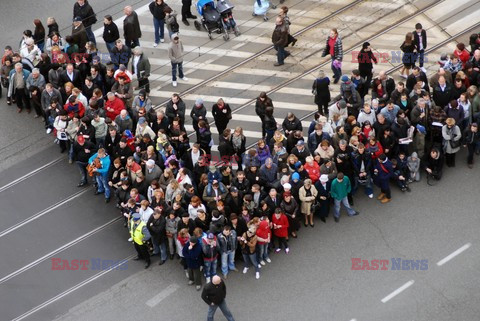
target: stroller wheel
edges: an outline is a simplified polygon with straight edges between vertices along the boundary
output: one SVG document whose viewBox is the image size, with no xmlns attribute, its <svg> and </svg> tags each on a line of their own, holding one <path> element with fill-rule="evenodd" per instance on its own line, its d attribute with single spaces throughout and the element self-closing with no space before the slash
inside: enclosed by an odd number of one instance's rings
<svg viewBox="0 0 480 321">
<path fill-rule="evenodd" d="M 201 30 L 201 24 L 197 21 L 195 19 L 194 24 L 195 28 L 199 31 Z"/>
<path fill-rule="evenodd" d="M 209 39 L 212 40 L 213 40 L 213 37 L 211 33 L 208 33 Z"/>
<path fill-rule="evenodd" d="M 258 16 L 254 13 L 252 13 L 252 16 L 255 16 L 253 17 Z"/>
<path fill-rule="evenodd" d="M 263 20 L 266 21 L 270 20 L 269 19 L 267 16 L 264 16 Z"/>
<path fill-rule="evenodd" d="M 276 9 L 278 7 L 276 5 L 272 4 L 271 7 L 272 9 Z M 281 1 L 280 3 L 282 3 Z"/>
<path fill-rule="evenodd" d="M 234 31 L 235 36 L 237 36 L 237 37 L 241 35 L 241 34 L 238 28 L 235 28 Z"/>
<path fill-rule="evenodd" d="M 224 34 L 223 37 L 224 40 L 227 41 L 229 40 L 229 35 L 228 34 Z"/>
</svg>

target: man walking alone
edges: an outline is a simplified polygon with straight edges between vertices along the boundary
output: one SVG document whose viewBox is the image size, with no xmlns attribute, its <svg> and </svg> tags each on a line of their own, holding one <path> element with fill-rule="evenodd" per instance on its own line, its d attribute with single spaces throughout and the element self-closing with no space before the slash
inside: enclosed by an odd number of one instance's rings
<svg viewBox="0 0 480 321">
<path fill-rule="evenodd" d="M 285 50 L 285 47 L 288 43 L 288 29 L 283 18 L 277 15 L 276 21 L 276 25 L 272 35 L 272 42 L 277 53 L 277 61 L 273 66 L 280 66 L 284 64 L 284 59 L 291 54 Z"/>
<path fill-rule="evenodd" d="M 201 296 L 202 298 L 209 307 L 207 321 L 213 321 L 215 312 L 219 307 L 228 321 L 235 321 L 230 311 L 227 306 L 225 299 L 226 295 L 226 288 L 225 284 L 220 277 L 216 275 L 212 278 L 212 282 L 205 285 Z"/>
</svg>

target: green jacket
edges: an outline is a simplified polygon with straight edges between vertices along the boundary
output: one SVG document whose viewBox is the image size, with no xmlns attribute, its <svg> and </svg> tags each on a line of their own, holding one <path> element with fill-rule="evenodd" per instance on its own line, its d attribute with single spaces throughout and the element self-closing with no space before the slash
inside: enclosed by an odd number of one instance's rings
<svg viewBox="0 0 480 321">
<path fill-rule="evenodd" d="M 340 184 L 336 178 L 332 181 L 330 193 L 333 198 L 339 200 L 340 200 L 347 196 L 351 191 L 351 184 L 349 178 L 346 176 L 344 176 L 343 180 Z"/>
</svg>

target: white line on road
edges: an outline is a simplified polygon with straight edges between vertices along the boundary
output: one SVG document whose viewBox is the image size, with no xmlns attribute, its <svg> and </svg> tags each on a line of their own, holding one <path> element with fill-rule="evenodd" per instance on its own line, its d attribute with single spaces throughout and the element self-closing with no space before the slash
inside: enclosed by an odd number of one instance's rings
<svg viewBox="0 0 480 321">
<path fill-rule="evenodd" d="M 178 290 L 181 287 L 177 284 L 175 283 L 170 285 L 163 290 L 145 303 L 147 305 L 152 308 L 159 304 L 160 302 Z"/>
<path fill-rule="evenodd" d="M 390 294 L 382 299 L 381 302 L 384 303 L 385 303 L 392 299 L 392 298 L 396 296 L 412 285 L 414 284 L 414 280 L 410 280 L 399 288 L 394 291 Z"/>
<path fill-rule="evenodd" d="M 441 266 L 443 265 L 452 259 L 466 250 L 470 247 L 471 247 L 471 243 L 467 243 L 460 248 L 455 251 L 443 259 L 438 262 L 437 261 L 437 266 Z"/>
<path fill-rule="evenodd" d="M 102 271 L 83 281 L 72 287 L 43 303 L 28 311 L 12 320 L 13 321 L 19 321 L 24 319 L 28 317 L 38 311 L 61 299 L 66 296 L 73 292 L 94 281 L 106 274 L 116 269 L 119 265 L 124 264 L 131 259 L 137 255 L 132 255 L 122 260 L 117 264 L 113 266 L 109 269 Z"/>
<path fill-rule="evenodd" d="M 33 221 L 43 216 L 56 209 L 78 197 L 87 192 L 88 188 L 86 188 L 82 190 L 77 192 L 69 197 L 60 201 L 24 220 L 16 224 L 11 227 L 4 230 L 4 231 L 0 232 L 0 238 L 4 236 Z"/>
<path fill-rule="evenodd" d="M 40 167 L 32 171 L 13 181 L 1 187 L 0 188 L 0 192 L 2 192 L 15 185 L 25 180 L 34 175 L 42 170 L 55 164 L 59 162 L 64 158 L 60 157 L 48 163 L 47 163 Z"/>
<path fill-rule="evenodd" d="M 4 283 L 14 277 L 28 270 L 50 258 L 59 253 L 71 247 L 89 237 L 103 230 L 112 224 L 122 219 L 120 216 L 106 223 L 83 235 L 60 247 L 54 250 L 31 263 L 19 269 L 0 279 L 0 284 Z"/>
</svg>

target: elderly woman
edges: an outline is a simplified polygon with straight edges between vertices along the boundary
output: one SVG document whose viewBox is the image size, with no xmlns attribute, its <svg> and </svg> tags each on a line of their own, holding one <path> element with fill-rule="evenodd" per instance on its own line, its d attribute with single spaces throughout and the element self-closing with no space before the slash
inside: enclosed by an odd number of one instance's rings
<svg viewBox="0 0 480 321">
<path fill-rule="evenodd" d="M 179 184 L 177 180 L 173 179 L 174 180 L 171 180 L 166 189 L 166 194 L 165 199 L 168 205 L 171 206 L 175 200 L 176 195 L 182 195 L 186 192 L 185 191 L 182 185 Z"/>
<path fill-rule="evenodd" d="M 315 202 L 316 197 L 318 193 L 316 189 L 312 184 L 312 182 L 309 178 L 304 181 L 304 186 L 301 187 L 299 191 L 299 196 L 301 203 L 301 212 L 304 216 L 305 220 L 304 224 L 305 228 L 309 223 L 311 227 L 314 227 L 313 216 L 312 206 Z"/>
<path fill-rule="evenodd" d="M 461 140 L 462 137 L 460 129 L 455 123 L 455 118 L 447 118 L 446 123 L 442 128 L 443 147 L 445 154 L 445 162 L 448 167 L 455 167 L 455 157 L 456 153 L 460 150 Z"/>
</svg>

